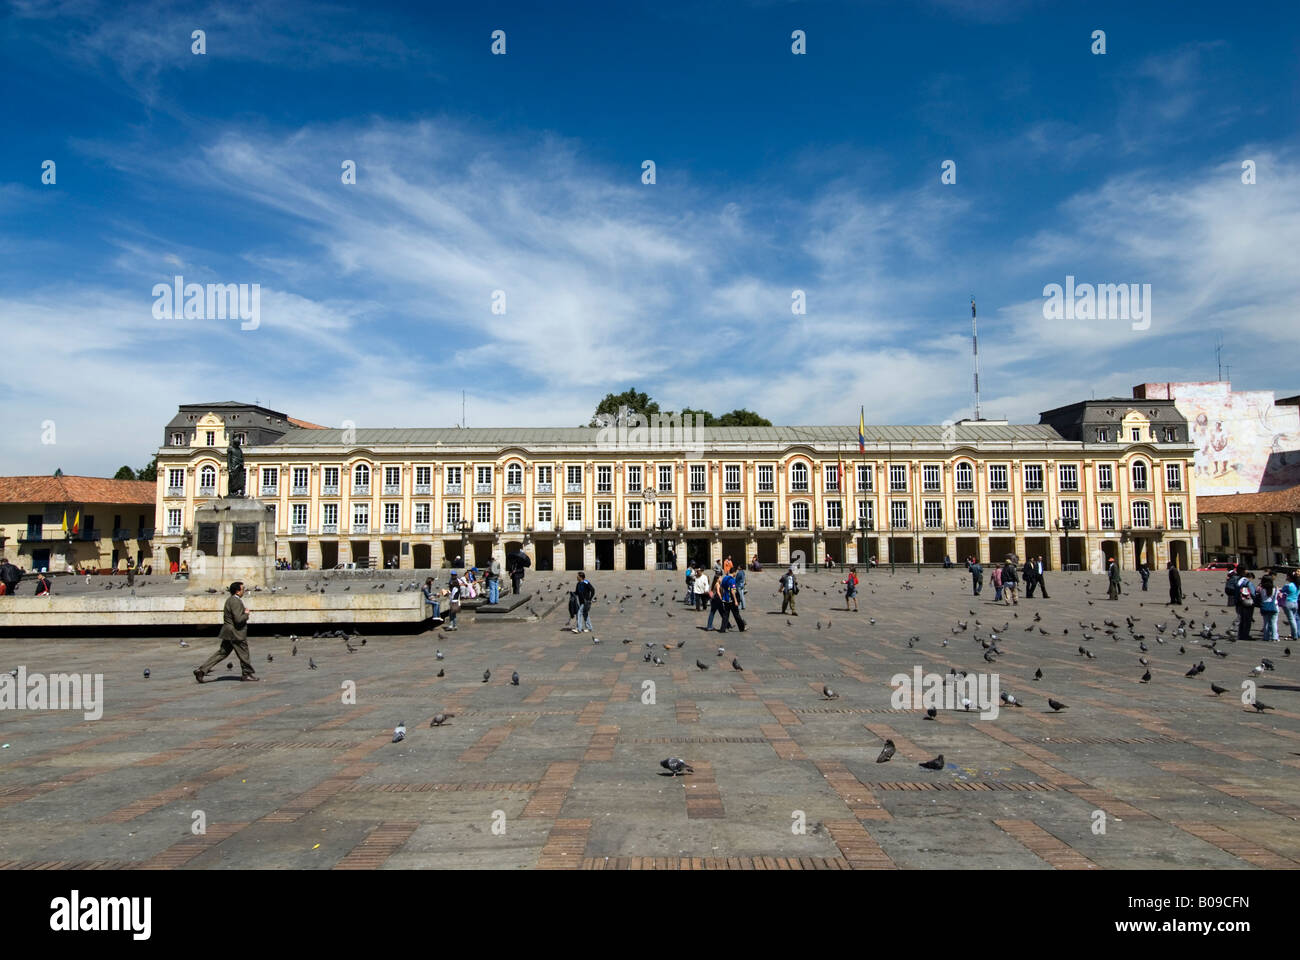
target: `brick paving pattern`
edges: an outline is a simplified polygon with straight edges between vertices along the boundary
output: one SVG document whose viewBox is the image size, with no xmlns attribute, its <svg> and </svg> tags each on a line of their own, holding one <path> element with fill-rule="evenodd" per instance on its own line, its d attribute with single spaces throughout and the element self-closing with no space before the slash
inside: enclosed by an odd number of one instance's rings
<svg viewBox="0 0 1300 960">
<path fill-rule="evenodd" d="M 1223 636 L 1234 618 L 1219 600 L 1217 574 L 1184 574 L 1184 588 L 1204 596 L 1175 611 L 1133 586 L 1113 604 L 1100 577 L 1052 574 L 1052 598 L 1006 607 L 972 596 L 963 570 L 863 574 L 860 613 L 844 612 L 831 573 L 806 574 L 798 619 L 779 614 L 774 571 L 751 576 L 746 633 L 705 634 L 704 618 L 676 600 L 676 573 L 596 573 L 595 637 L 562 631 L 567 574 L 529 572 L 539 618 L 517 621 L 463 613 L 459 632 L 368 637 L 354 655 L 338 640 L 299 638 L 296 658 L 286 637 L 254 636 L 250 644 L 264 682 L 239 685 L 234 671 L 198 687 L 189 671 L 208 654 L 211 638 L 177 638 L 0 640 L 2 668 L 104 674 L 104 717 L 87 723 L 79 711 L 0 710 L 0 869 L 443 868 L 686 870 L 1002 869 L 1296 868 L 1300 863 L 1300 645 L 1218 642 L 1228 658 L 1215 657 L 1198 631 L 1212 621 Z M 895 709 L 890 677 L 995 672 L 1002 690 L 1024 703 L 983 719 L 977 709 Z M 1266 714 L 1242 704 L 1239 685 L 1262 655 L 1277 667 L 1254 678 Z M 975 638 L 995 631 L 1003 654 L 990 665 Z M 695 773 L 672 778 L 658 761 L 682 757 Z M 875 762 L 885 737 L 896 745 L 890 762 Z M 428 725 L 438 710 L 456 714 L 440 729 Z M 1148 659 L 1153 681 L 1142 685 L 1139 655 Z M 408 727 L 405 741 L 390 742 L 399 719 Z M 1059 714 L 1046 708 L 1049 695 L 1069 705 Z M 647 648 L 667 661 L 662 667 L 642 660 Z M 1195 679 L 1183 675 L 1199 659 L 1207 670 Z M 943 770 L 918 766 L 943 753 Z M 1211 680 L 1230 690 L 1214 698 Z"/>
</svg>

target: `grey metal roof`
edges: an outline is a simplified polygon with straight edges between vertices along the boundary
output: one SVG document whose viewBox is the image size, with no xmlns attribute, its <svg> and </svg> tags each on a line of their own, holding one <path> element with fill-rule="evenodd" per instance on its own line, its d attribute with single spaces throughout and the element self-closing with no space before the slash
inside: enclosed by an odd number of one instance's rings
<svg viewBox="0 0 1300 960">
<path fill-rule="evenodd" d="M 504 427 L 496 428 L 357 428 L 347 446 L 403 445 L 490 446 L 589 445 L 602 440 L 601 428 Z M 1008 425 L 982 425 L 961 423 L 954 425 L 870 425 L 865 428 L 867 443 L 957 442 L 1061 442 L 1065 440 L 1055 428 L 1042 424 Z M 753 443 L 757 444 L 840 443 L 847 448 L 857 445 L 858 426 L 703 427 L 682 446 Z M 289 429 L 274 445 L 293 446 L 344 446 L 343 429 L 299 429 Z M 612 432 L 604 436 L 621 442 L 635 442 L 631 432 L 618 435 Z"/>
</svg>

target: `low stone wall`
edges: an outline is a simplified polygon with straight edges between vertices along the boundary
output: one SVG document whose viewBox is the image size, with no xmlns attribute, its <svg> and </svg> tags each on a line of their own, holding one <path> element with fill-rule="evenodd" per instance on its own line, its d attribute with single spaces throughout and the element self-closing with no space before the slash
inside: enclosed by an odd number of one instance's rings
<svg viewBox="0 0 1300 960">
<path fill-rule="evenodd" d="M 145 597 L 24 597 L 0 598 L 0 628 L 73 628 L 201 625 L 220 626 L 226 595 L 188 594 L 177 596 Z M 306 592 L 274 595 L 261 592 L 244 597 L 251 614 L 250 624 L 413 623 L 424 619 L 426 609 L 420 592 L 379 595 L 335 595 Z"/>
</svg>

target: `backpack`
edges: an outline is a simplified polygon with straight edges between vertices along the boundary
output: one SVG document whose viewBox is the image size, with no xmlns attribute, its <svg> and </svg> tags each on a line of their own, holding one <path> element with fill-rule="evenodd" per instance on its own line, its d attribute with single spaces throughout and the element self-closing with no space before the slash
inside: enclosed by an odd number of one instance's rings
<svg viewBox="0 0 1300 960">
<path fill-rule="evenodd" d="M 1256 606 L 1255 594 L 1251 589 L 1249 578 L 1243 577 L 1238 582 L 1238 594 L 1240 603 L 1244 606 Z"/>
<path fill-rule="evenodd" d="M 1263 594 L 1261 590 L 1256 596 L 1256 603 L 1264 613 L 1272 613 L 1277 611 L 1276 592 L 1269 594 Z"/>
</svg>

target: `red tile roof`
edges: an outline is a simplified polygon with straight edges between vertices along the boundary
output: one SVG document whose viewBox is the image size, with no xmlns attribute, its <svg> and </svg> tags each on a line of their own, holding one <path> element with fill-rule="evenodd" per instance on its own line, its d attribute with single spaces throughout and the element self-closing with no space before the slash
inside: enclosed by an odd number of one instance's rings
<svg viewBox="0 0 1300 960">
<path fill-rule="evenodd" d="M 18 476 L 0 477 L 0 503 L 87 503 L 155 505 L 157 490 L 156 483 L 151 481 L 115 480 L 107 478 L 71 476 L 60 477 L 46 476 Z"/>
<path fill-rule="evenodd" d="M 296 427 L 304 429 L 328 429 L 328 428 L 309 422 L 290 417 L 286 417 L 286 420 L 291 424 Z"/>
<path fill-rule="evenodd" d="M 1197 514 L 1203 517 L 1208 514 L 1236 514 L 1289 513 L 1300 514 L 1300 484 L 1286 489 L 1247 494 L 1243 494 L 1197 497 Z"/>
</svg>

